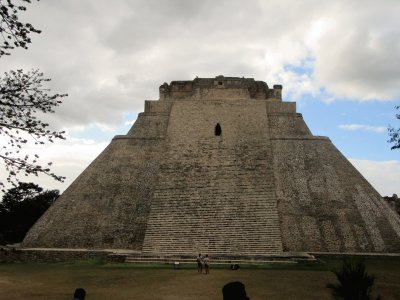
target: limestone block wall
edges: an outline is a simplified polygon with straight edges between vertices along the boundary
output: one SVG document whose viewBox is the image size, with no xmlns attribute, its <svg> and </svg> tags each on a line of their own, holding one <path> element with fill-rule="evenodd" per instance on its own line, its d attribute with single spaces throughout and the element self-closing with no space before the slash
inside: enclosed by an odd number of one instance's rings
<svg viewBox="0 0 400 300">
<path fill-rule="evenodd" d="M 262 81 L 256 81 L 252 78 L 226 77 L 221 75 L 214 78 L 197 78 L 192 81 L 173 81 L 169 84 L 165 83 L 159 87 L 160 96 L 160 100 L 180 100 L 184 99 L 193 100 L 197 100 L 248 99 L 265 99 L 281 101 L 282 91 L 282 85 L 274 85 L 273 89 L 269 89 L 267 84 Z"/>
<path fill-rule="evenodd" d="M 140 114 L 134 125 L 127 135 L 115 137 L 111 143 L 73 183 L 29 231 L 23 242 L 23 247 L 56 247 L 101 249 L 108 248 L 119 248 L 141 250 L 147 225 L 147 219 L 149 214 L 153 193 L 158 180 L 159 164 L 160 157 L 164 150 L 164 139 L 168 123 L 168 113 L 171 105 L 167 103 L 156 103 L 149 101 L 145 107 L 145 112 Z"/>
<path fill-rule="evenodd" d="M 400 248 L 400 224 L 399 219 L 387 206 L 379 195 L 353 166 L 340 153 L 328 139 L 317 138 L 309 139 L 294 138 L 292 139 L 279 139 L 273 140 L 275 179 L 278 201 L 278 208 L 281 227 L 283 247 L 284 251 L 361 252 L 397 252 Z"/>
<path fill-rule="evenodd" d="M 269 116 L 273 114 L 296 114 L 296 103 L 294 102 L 282 102 L 281 100 L 275 99 L 270 100 L 270 98 L 266 105 Z"/>
<path fill-rule="evenodd" d="M 151 140 L 115 139 L 104 151 L 74 182 L 37 222 L 28 233 L 23 242 L 23 247 L 100 248 L 110 248 L 141 249 L 146 227 L 153 192 L 157 181 L 158 167 L 157 154 L 162 148 L 159 142 Z"/>
<path fill-rule="evenodd" d="M 133 137 L 143 139 L 163 139 L 165 136 L 166 130 L 168 123 L 168 115 L 158 114 L 154 115 L 150 114 L 144 114 L 140 113 L 134 125 L 130 130 L 127 135 L 129 137 Z M 123 137 L 122 135 L 118 137 Z"/>
<path fill-rule="evenodd" d="M 82 248 L 81 250 L 63 251 L 63 249 L 57 249 L 59 250 L 52 249 L 48 250 L 44 249 L 10 249 L 0 248 L 0 262 L 66 262 L 84 260 L 99 260 L 103 261 L 124 262 L 120 260 L 118 261 L 118 256 L 109 251 L 83 250 Z"/>
<path fill-rule="evenodd" d="M 276 138 L 283 137 L 281 138 L 302 137 L 313 137 L 309 129 L 305 123 L 303 119 L 301 114 L 293 113 L 273 113 L 269 115 L 269 122 L 270 132 L 271 138 Z"/>
<path fill-rule="evenodd" d="M 217 98 L 224 99 L 246 99 L 250 97 L 249 92 L 249 91 L 242 88 L 232 88 L 226 89 L 222 87 L 218 89 L 214 88 L 205 88 L 197 89 L 195 90 L 193 95 L 191 95 L 189 99 L 194 100 L 199 99 L 219 99 Z"/>
<path fill-rule="evenodd" d="M 276 202 L 271 146 L 268 137 L 268 121 L 265 102 L 246 100 L 195 101 L 184 100 L 174 101 L 171 111 L 167 134 L 165 155 L 160 166 L 160 177 L 155 191 L 142 253 L 167 255 L 180 254 L 207 253 L 211 255 L 262 255 L 282 252 L 282 247 Z M 217 123 L 221 126 L 222 132 L 220 136 L 215 136 L 215 127 Z"/>
<path fill-rule="evenodd" d="M 146 100 L 145 103 L 145 111 L 143 111 L 147 114 L 153 114 L 153 115 L 157 113 L 166 114 L 164 113 L 169 114 L 172 104 L 172 102 L 153 100 Z"/>
<path fill-rule="evenodd" d="M 168 124 L 170 108 L 171 108 L 172 102 L 156 101 L 145 101 L 145 112 L 139 114 L 137 119 L 132 127 L 127 134 L 128 137 L 132 137 L 142 139 L 161 139 L 165 138 L 166 131 Z"/>
</svg>

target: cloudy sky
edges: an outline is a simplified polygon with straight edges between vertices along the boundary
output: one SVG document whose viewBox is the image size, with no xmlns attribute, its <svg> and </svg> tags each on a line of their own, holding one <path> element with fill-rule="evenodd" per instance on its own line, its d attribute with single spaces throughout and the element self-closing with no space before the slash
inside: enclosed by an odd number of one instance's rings
<svg viewBox="0 0 400 300">
<path fill-rule="evenodd" d="M 399 127 L 400 123 L 395 117 L 394 106 L 400 103 L 400 0 L 368 0 L 336 1 L 304 0 L 247 0 L 196 1 L 188 0 L 42 0 L 33 2 L 19 18 L 42 30 L 41 35 L 35 35 L 29 50 L 15 49 L 10 56 L 1 58 L 0 72 L 21 68 L 25 69 L 38 68 L 51 78 L 50 87 L 54 92 L 69 93 L 68 97 L 54 115 L 47 116 L 53 127 L 66 130 L 68 139 L 42 148 L 25 150 L 39 152 L 42 160 L 54 162 L 53 171 L 68 177 L 63 185 L 43 176 L 35 180 L 45 187 L 64 190 L 107 145 L 114 135 L 126 133 L 144 106 L 144 99 L 158 99 L 158 87 L 164 82 L 175 80 L 191 80 L 195 77 L 213 77 L 217 75 L 249 77 L 265 81 L 270 85 L 282 83 L 284 101 L 296 101 L 298 109 L 314 134 L 328 136 L 339 149 L 360 171 L 382 195 L 400 194 L 400 150 L 390 150 L 386 128 L 389 124 Z"/>
</svg>

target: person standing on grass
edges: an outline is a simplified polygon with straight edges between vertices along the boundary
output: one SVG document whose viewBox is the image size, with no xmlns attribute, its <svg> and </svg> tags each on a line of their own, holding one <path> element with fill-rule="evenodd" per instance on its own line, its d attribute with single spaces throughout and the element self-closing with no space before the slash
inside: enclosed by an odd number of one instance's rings
<svg viewBox="0 0 400 300">
<path fill-rule="evenodd" d="M 203 265 L 203 259 L 201 255 L 201 254 L 200 252 L 197 258 L 196 257 L 197 265 L 197 269 L 198 273 L 202 273 Z"/>
<path fill-rule="evenodd" d="M 208 255 L 207 253 L 203 261 L 204 263 L 205 270 L 205 274 L 209 274 L 209 267 L 210 261 Z"/>
</svg>

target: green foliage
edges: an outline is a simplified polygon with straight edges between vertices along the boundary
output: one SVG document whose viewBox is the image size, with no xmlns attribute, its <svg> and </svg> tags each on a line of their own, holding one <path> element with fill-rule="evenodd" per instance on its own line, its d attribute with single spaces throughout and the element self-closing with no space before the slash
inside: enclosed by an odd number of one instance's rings
<svg viewBox="0 0 400 300">
<path fill-rule="evenodd" d="M 356 263 L 349 260 L 344 260 L 341 270 L 332 272 L 336 275 L 336 277 L 339 282 L 338 284 L 328 284 L 326 287 L 332 289 L 332 295 L 334 299 L 353 300 L 371 300 L 371 288 L 374 283 L 375 277 L 367 274 L 365 264 L 362 262 L 358 262 Z M 380 300 L 380 297 L 376 298 Z"/>
<path fill-rule="evenodd" d="M 392 150 L 400 148 L 400 128 L 397 128 L 397 129 L 391 126 L 389 126 L 388 129 L 388 133 L 390 138 L 388 141 L 389 143 L 394 144 L 391 148 Z M 396 118 L 400 120 L 400 114 L 396 114 Z M 400 106 L 395 106 L 395 109 L 399 109 L 400 107 Z"/>
<path fill-rule="evenodd" d="M 25 183 L 19 182 L 17 187 L 9 189 L 4 195 L 0 204 L 0 244 L 14 243 L 22 241 L 22 240 L 29 229 L 48 208 L 59 196 L 59 190 L 49 190 L 43 191 L 43 189 L 37 185 L 32 183 Z"/>
</svg>

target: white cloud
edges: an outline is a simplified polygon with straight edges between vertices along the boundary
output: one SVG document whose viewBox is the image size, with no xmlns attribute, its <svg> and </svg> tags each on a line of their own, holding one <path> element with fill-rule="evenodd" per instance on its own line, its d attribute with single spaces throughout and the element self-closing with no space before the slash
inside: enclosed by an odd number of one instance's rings
<svg viewBox="0 0 400 300">
<path fill-rule="evenodd" d="M 372 185 L 382 196 L 392 196 L 394 193 L 398 195 L 400 194 L 400 161 L 396 160 L 386 161 L 373 161 L 367 160 L 349 159 L 350 161 L 358 170 Z"/>
<path fill-rule="evenodd" d="M 340 124 L 342 125 L 338 125 L 338 128 L 345 130 L 355 131 L 356 130 L 360 130 L 376 132 L 378 133 L 387 132 L 387 127 L 378 126 L 374 126 L 358 124 Z"/>
<path fill-rule="evenodd" d="M 293 1 L 287 0 L 255 1 L 223 0 L 216 3 L 212 1 L 193 1 L 117 0 L 111 3 L 105 0 L 61 0 L 33 3 L 23 15 L 44 32 L 35 36 L 29 50 L 15 50 L 10 57 L 2 58 L 1 69 L 38 67 L 52 78 L 51 87 L 55 92 L 68 92 L 69 96 L 53 118 L 61 126 L 82 126 L 92 123 L 114 126 L 123 122 L 123 114 L 128 111 L 137 112 L 143 110 L 143 99 L 158 99 L 158 86 L 167 80 L 191 80 L 197 75 L 201 77 L 212 77 L 220 74 L 251 77 L 273 84 L 283 84 L 285 94 L 295 100 L 305 93 L 317 95 L 330 100 L 340 97 L 384 100 L 399 98 L 400 68 L 400 2 L 396 0 L 367 1 Z M 329 96 L 320 94 L 320 90 L 326 90 Z"/>
<path fill-rule="evenodd" d="M 303 94 L 311 94 L 326 102 L 331 102 L 340 97 L 359 100 L 383 100 L 400 99 L 400 4 L 398 0 L 365 1 L 274 0 L 266 1 L 248 0 L 195 1 L 117 0 L 58 0 L 33 2 L 24 14 L 30 22 L 43 31 L 41 35 L 34 35 L 29 50 L 14 50 L 11 56 L 1 58 L 0 73 L 13 68 L 39 68 L 52 80 L 49 84 L 52 91 L 70 94 L 55 114 L 46 116 L 52 127 L 65 129 L 80 136 L 94 127 L 108 133 L 125 122 L 124 116 L 143 111 L 144 99 L 158 99 L 159 84 L 173 80 L 190 80 L 196 77 L 213 77 L 217 75 L 252 77 L 272 84 L 284 84 L 284 99 L 299 100 Z M 55 168 L 70 156 L 74 167 L 60 167 L 60 173 L 75 177 L 105 144 L 96 144 L 91 136 L 87 136 L 85 141 L 71 141 L 62 146 L 49 145 L 48 156 L 54 160 Z M 387 128 L 356 124 L 343 124 L 341 129 L 383 132 Z"/>
<path fill-rule="evenodd" d="M 135 123 L 136 119 L 130 121 L 126 121 L 124 124 L 125 126 L 132 125 Z"/>
<path fill-rule="evenodd" d="M 24 177 L 21 173 L 20 180 L 26 182 L 32 181 L 47 189 L 59 189 L 62 193 L 76 178 L 101 152 L 108 144 L 104 142 L 98 143 L 91 140 L 72 138 L 68 137 L 68 140 L 58 140 L 51 144 L 40 146 L 24 146 L 22 157 L 26 154 L 33 156 L 37 153 L 40 157 L 40 163 L 45 166 L 47 162 L 52 162 L 51 171 L 60 176 L 67 177 L 64 183 L 56 181 L 50 177 L 43 174 L 37 177 L 35 176 Z M 3 166 L 0 170 L 0 178 L 7 178 L 7 174 Z M 6 185 L 6 187 L 10 187 L 10 185 Z"/>
<path fill-rule="evenodd" d="M 324 33 L 319 35 L 316 42 L 311 47 L 315 57 L 315 77 L 318 83 L 326 88 L 331 93 L 339 97 L 353 98 L 361 100 L 386 100 L 399 98 L 398 84 L 400 83 L 400 74 L 398 70 L 400 66 L 400 20 L 398 16 L 400 12 L 400 2 L 389 0 L 377 2 L 371 1 L 336 2 L 329 10 L 322 14 L 322 18 L 328 18 L 329 22 L 325 28 Z"/>
</svg>

